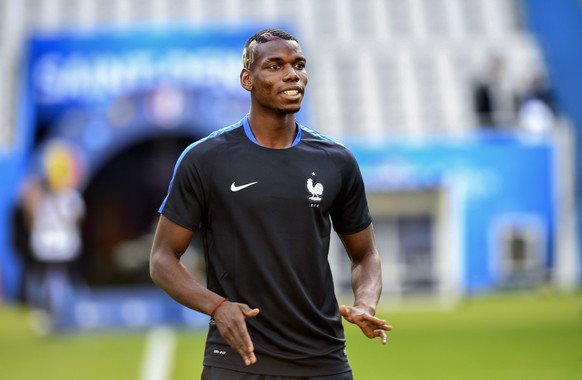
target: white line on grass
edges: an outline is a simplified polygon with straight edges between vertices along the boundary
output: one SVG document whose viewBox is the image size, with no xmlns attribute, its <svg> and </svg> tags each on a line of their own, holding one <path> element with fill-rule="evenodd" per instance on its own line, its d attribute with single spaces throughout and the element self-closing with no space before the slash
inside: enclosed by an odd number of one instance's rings
<svg viewBox="0 0 582 380">
<path fill-rule="evenodd" d="M 149 333 L 146 342 L 144 357 L 142 364 L 140 380 L 166 380 L 170 378 L 172 366 L 173 354 L 176 340 L 174 331 L 170 328 L 165 326 L 154 327 Z"/>
</svg>

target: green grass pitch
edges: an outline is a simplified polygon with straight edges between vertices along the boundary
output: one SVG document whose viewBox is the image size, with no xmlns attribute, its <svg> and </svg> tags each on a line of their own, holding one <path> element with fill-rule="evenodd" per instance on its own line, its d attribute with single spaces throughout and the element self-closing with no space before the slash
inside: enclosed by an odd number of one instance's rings
<svg viewBox="0 0 582 380">
<path fill-rule="evenodd" d="M 347 349 L 356 380 L 455 380 L 478 379 L 511 380 L 519 379 L 536 380 L 565 380 L 582 378 L 582 297 L 580 293 L 562 294 L 547 292 L 532 294 L 502 294 L 469 298 L 448 311 L 398 311 L 382 310 L 378 313 L 395 326 L 385 347 L 377 340 L 369 341 L 353 325 L 346 325 Z M 34 334 L 29 327 L 26 310 L 0 306 L 0 379 L 11 380 L 44 379 L 124 380 L 139 379 L 145 347 L 146 333 L 96 333 L 41 337 Z M 172 380 L 199 379 L 205 333 L 179 330 L 172 365 Z"/>
</svg>

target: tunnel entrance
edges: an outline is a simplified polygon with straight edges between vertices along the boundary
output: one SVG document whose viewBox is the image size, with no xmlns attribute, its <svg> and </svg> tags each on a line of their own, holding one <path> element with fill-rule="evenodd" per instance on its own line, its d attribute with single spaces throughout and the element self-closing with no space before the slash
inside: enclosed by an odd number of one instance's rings
<svg viewBox="0 0 582 380">
<path fill-rule="evenodd" d="M 87 212 L 83 227 L 84 250 L 81 259 L 82 274 L 89 286 L 152 284 L 149 275 L 148 262 L 153 234 L 158 218 L 158 209 L 166 195 L 173 168 L 181 152 L 191 143 L 196 140 L 189 136 L 171 136 L 148 140 L 129 147 L 114 156 L 103 165 L 90 180 L 83 194 L 86 204 Z"/>
</svg>

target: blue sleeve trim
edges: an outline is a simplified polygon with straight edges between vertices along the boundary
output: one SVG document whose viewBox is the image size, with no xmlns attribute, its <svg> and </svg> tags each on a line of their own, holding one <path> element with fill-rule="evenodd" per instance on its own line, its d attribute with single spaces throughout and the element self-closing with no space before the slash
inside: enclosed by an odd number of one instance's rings
<svg viewBox="0 0 582 380">
<path fill-rule="evenodd" d="M 212 138 L 222 135 L 222 134 L 237 128 L 241 126 L 243 122 L 246 118 L 246 116 L 238 122 L 230 125 L 226 127 L 222 128 L 211 133 L 206 137 L 194 142 L 184 149 L 184 150 L 179 157 L 174 167 L 172 178 L 169 185 L 167 194 L 158 210 L 158 213 L 162 213 L 172 188 L 177 170 L 181 163 L 184 157 L 194 148 L 198 145 Z"/>
</svg>

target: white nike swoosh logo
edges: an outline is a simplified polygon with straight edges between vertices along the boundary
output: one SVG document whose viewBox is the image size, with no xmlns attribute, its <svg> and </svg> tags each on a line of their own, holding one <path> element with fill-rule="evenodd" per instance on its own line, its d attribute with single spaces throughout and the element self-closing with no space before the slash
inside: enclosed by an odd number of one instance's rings
<svg viewBox="0 0 582 380">
<path fill-rule="evenodd" d="M 253 185 L 259 183 L 256 181 L 250 183 L 238 186 L 235 185 L 235 182 L 233 182 L 230 188 L 230 189 L 232 192 L 236 192 Z"/>
</svg>

